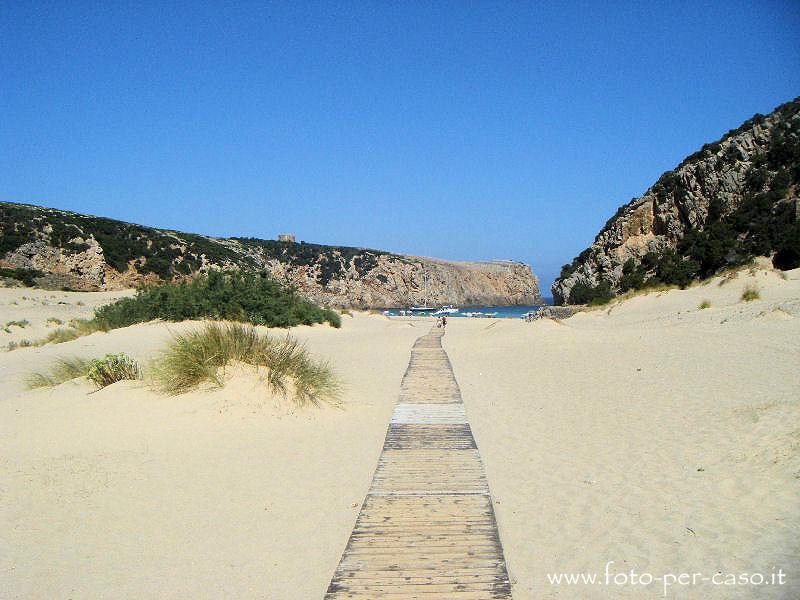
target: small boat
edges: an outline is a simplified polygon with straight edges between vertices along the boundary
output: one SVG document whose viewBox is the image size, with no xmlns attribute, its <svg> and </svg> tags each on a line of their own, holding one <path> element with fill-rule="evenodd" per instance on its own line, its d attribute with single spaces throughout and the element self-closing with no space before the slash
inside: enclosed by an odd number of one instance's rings
<svg viewBox="0 0 800 600">
<path fill-rule="evenodd" d="M 408 311 L 411 311 L 415 313 L 432 313 L 437 310 L 436 307 L 429 307 L 425 306 L 419 307 L 421 306 L 418 306 L 414 307 L 409 307 Z"/>
<path fill-rule="evenodd" d="M 451 314 L 459 312 L 459 309 L 456 307 L 451 305 L 447 305 L 441 307 L 432 314 L 435 315 L 440 315 Z"/>
</svg>

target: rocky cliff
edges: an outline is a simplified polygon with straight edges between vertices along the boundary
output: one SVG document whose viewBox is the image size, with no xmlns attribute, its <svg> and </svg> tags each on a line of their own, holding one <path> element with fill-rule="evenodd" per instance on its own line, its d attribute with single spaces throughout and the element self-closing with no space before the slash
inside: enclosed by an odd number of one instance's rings
<svg viewBox="0 0 800 600">
<path fill-rule="evenodd" d="M 245 238 L 219 238 L 146 227 L 105 218 L 22 204 L 0 203 L 0 273 L 50 288 L 80 290 L 111 290 L 188 278 L 211 269 L 237 269 L 267 271 L 279 280 L 293 286 L 313 301 L 326 305 L 361 308 L 406 306 L 427 301 L 431 304 L 486 305 L 534 304 L 541 302 L 538 281 L 529 266 L 514 262 L 463 263 L 399 255 L 378 250 Z"/>
<path fill-rule="evenodd" d="M 552 288 L 556 303 L 578 303 L 655 283 L 675 283 L 682 285 L 693 279 L 708 276 L 720 268 L 740 263 L 754 255 L 772 255 L 777 266 L 793 267 L 800 261 L 800 235 L 798 199 L 800 182 L 800 98 L 783 105 L 767 116 L 756 115 L 715 143 L 708 144 L 661 177 L 644 195 L 621 207 L 595 238 L 594 243 L 564 268 Z"/>
</svg>

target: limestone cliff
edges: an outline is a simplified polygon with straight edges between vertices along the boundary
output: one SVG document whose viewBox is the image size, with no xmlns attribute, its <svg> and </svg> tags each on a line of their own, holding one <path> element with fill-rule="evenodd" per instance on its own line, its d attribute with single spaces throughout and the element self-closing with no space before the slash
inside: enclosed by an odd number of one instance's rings
<svg viewBox="0 0 800 600">
<path fill-rule="evenodd" d="M 685 283 L 690 280 L 710 275 L 717 269 L 739 263 L 752 255 L 769 254 L 790 265 L 796 262 L 799 210 L 797 204 L 800 172 L 800 98 L 783 105 L 767 116 L 757 115 L 713 144 L 707 144 L 698 152 L 688 157 L 675 169 L 666 173 L 642 196 L 621 207 L 595 238 L 594 243 L 564 268 L 552 287 L 555 303 L 584 302 L 598 294 L 611 294 L 652 283 Z"/>
<path fill-rule="evenodd" d="M 211 269 L 238 269 L 266 271 L 279 280 L 293 286 L 313 301 L 326 305 L 361 308 L 406 306 L 427 301 L 431 304 L 486 305 L 535 304 L 541 302 L 538 281 L 528 265 L 509 261 L 466 263 L 399 255 L 378 250 L 245 238 L 218 238 L 140 226 L 110 219 L 22 204 L 0 203 L 0 268 L 18 270 L 44 287 L 80 290 L 110 290 L 188 278 Z"/>
</svg>

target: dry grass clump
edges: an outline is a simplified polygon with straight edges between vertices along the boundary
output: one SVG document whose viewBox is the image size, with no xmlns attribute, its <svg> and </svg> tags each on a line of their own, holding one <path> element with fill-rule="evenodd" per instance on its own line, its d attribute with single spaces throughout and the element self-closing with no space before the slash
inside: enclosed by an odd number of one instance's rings
<svg viewBox="0 0 800 600">
<path fill-rule="evenodd" d="M 76 357 L 70 358 L 59 358 L 49 370 L 45 372 L 36 372 L 29 375 L 26 379 L 26 385 L 28 389 L 33 389 L 47 387 L 52 387 L 73 379 L 85 376 L 89 366 L 89 361 Z"/>
<path fill-rule="evenodd" d="M 47 372 L 34 372 L 27 377 L 26 382 L 28 389 L 52 387 L 76 378 L 85 377 L 94 383 L 99 389 L 118 381 L 142 379 L 141 371 L 136 361 L 124 354 L 108 354 L 102 359 L 87 360 L 79 357 L 59 358 Z"/>
<path fill-rule="evenodd" d="M 49 343 L 64 343 L 98 331 L 105 331 L 109 330 L 94 320 L 78 319 L 71 319 L 67 328 L 59 328 L 52 331 L 44 338 L 33 343 L 33 345 L 40 346 Z"/>
<path fill-rule="evenodd" d="M 310 404 L 319 405 L 323 403 L 338 404 L 341 388 L 338 380 L 327 363 L 312 358 L 304 347 L 289 336 L 279 340 L 258 333 L 254 327 L 246 324 L 209 322 L 200 330 L 176 336 L 153 367 L 153 379 L 160 391 L 173 395 L 187 392 L 207 381 L 223 386 L 220 370 L 230 363 L 242 363 L 266 369 L 265 381 L 271 390 L 292 399 L 299 406 Z"/>
<path fill-rule="evenodd" d="M 711 303 L 710 301 L 706 299 L 701 302 L 699 306 L 699 309 L 703 310 L 711 307 Z"/>
<path fill-rule="evenodd" d="M 60 327 L 52 331 L 44 338 L 35 341 L 25 340 L 18 343 L 9 343 L 7 347 L 9 351 L 13 350 L 19 347 L 41 346 L 50 343 L 56 344 L 71 341 L 83 336 L 100 331 L 108 331 L 108 327 L 101 323 L 95 320 L 77 319 L 72 319 L 66 328 Z M 60 319 L 48 319 L 48 324 L 58 322 L 60 325 Z"/>
<path fill-rule="evenodd" d="M 741 297 L 741 301 L 746 302 L 756 300 L 760 298 L 760 293 L 758 289 L 755 285 L 750 284 L 746 286 L 743 292 Z"/>
<path fill-rule="evenodd" d="M 30 323 L 29 321 L 25 319 L 26 320 L 13 320 L 6 323 L 6 328 L 14 327 L 15 326 L 20 328 L 24 328 L 31 324 Z"/>
<path fill-rule="evenodd" d="M 62 343 L 74 340 L 80 337 L 76 329 L 70 328 L 59 328 L 49 333 L 45 338 L 34 343 L 37 346 L 43 345 L 47 343 Z"/>
</svg>

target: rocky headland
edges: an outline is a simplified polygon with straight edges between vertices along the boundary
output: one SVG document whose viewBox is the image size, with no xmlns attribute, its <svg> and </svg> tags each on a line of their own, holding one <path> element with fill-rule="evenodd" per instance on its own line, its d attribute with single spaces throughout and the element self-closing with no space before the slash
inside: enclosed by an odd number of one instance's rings
<svg viewBox="0 0 800 600">
<path fill-rule="evenodd" d="M 21 280 L 39 287 L 80 291 L 110 291 L 185 279 L 216 269 L 238 269 L 268 273 L 278 280 L 296 288 L 301 294 L 318 303 L 331 306 L 359 308 L 389 308 L 421 303 L 471 305 L 521 305 L 541 303 L 538 280 L 528 265 L 514 261 L 460 262 L 401 255 L 378 250 L 248 238 L 220 238 L 142 226 L 115 220 L 25 204 L 0 203 L 0 274 L 9 285 Z"/>
<path fill-rule="evenodd" d="M 779 107 L 768 115 L 756 115 L 715 143 L 708 144 L 681 162 L 674 170 L 666 172 L 643 195 L 622 206 L 600 231 L 591 245 L 563 268 L 552 287 L 555 303 L 582 303 L 600 297 L 659 283 L 684 285 L 693 280 L 711 276 L 722 268 L 739 264 L 754 256 L 771 256 L 776 267 L 790 270 L 800 265 L 800 207 L 797 200 L 800 187 L 800 98 Z"/>
</svg>

